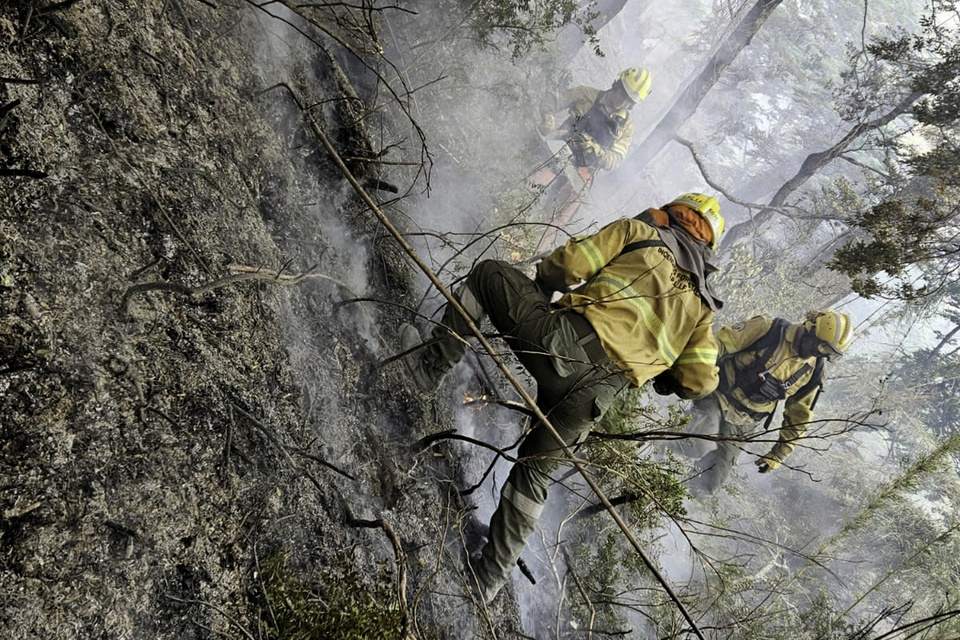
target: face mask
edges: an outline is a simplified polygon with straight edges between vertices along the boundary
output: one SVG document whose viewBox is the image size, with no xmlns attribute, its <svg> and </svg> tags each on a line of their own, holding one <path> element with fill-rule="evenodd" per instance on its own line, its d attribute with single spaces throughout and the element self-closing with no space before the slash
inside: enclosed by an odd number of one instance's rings
<svg viewBox="0 0 960 640">
<path fill-rule="evenodd" d="M 829 361 L 834 361 L 840 358 L 842 354 L 825 341 L 821 340 L 810 330 L 806 330 L 798 341 L 797 348 L 798 355 L 805 358 L 814 357 L 824 357 Z"/>
<path fill-rule="evenodd" d="M 819 346 L 820 340 L 811 332 L 805 331 L 798 341 L 796 350 L 799 356 L 803 358 L 808 358 L 823 355 L 820 353 Z"/>
</svg>

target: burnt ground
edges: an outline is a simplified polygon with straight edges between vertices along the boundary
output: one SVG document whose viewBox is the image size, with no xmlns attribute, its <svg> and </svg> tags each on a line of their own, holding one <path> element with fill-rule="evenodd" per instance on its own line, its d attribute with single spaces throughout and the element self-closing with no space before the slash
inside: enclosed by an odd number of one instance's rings
<svg viewBox="0 0 960 640">
<path fill-rule="evenodd" d="M 354 90 L 320 42 L 283 51 L 289 71 L 285 88 L 261 61 L 266 28 L 249 4 L 198 1 L 0 2 L 0 521 L 0 635 L 4 638 L 262 638 L 274 622 L 263 564 L 285 558 L 293 576 L 323 592 L 349 568 L 371 589 L 386 566 L 387 585 L 395 585 L 397 558 L 384 529 L 349 526 L 348 514 L 391 524 L 407 557 L 406 604 L 424 637 L 513 637 L 517 626 L 509 593 L 499 599 L 493 617 L 480 616 L 463 591 L 454 534 L 460 512 L 444 457 L 409 453 L 405 445 L 448 421 L 441 402 L 414 396 L 396 364 L 377 367 L 378 360 L 398 350 L 394 333 L 412 289 L 409 263 L 330 162 L 287 87 L 314 108 L 311 116 L 345 157 L 370 155 Z M 285 277 L 230 281 L 231 264 Z M 377 298 L 385 303 L 349 302 L 353 298 Z"/>
</svg>

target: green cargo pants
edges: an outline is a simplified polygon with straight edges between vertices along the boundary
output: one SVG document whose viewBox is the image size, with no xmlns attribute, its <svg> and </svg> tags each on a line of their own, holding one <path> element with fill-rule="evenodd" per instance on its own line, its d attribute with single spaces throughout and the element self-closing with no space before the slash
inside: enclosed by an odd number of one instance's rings
<svg viewBox="0 0 960 640">
<path fill-rule="evenodd" d="M 676 452 L 690 458 L 696 459 L 695 468 L 697 475 L 688 482 L 688 487 L 694 495 L 710 494 L 716 491 L 729 477 L 735 467 L 743 445 L 743 440 L 751 429 L 734 424 L 725 419 L 716 392 L 694 402 L 690 414 L 690 422 L 686 432 L 693 435 L 719 436 L 717 441 L 694 437 L 671 441 L 668 446 Z"/>
<path fill-rule="evenodd" d="M 455 295 L 477 324 L 487 316 L 537 383 L 537 404 L 567 444 L 572 445 L 583 439 L 593 423 L 601 417 L 616 396 L 629 382 L 616 365 L 610 362 L 589 323 L 577 312 L 552 308 L 546 295 L 527 277 L 506 263 L 495 261 L 485 261 L 476 265 Z M 541 514 L 551 480 L 550 476 L 563 454 L 555 439 L 542 424 L 536 424 L 522 442 L 518 454 L 519 461 L 513 466 L 502 489 L 499 505 L 491 520 L 488 543 L 483 548 L 480 562 L 473 565 L 488 601 L 506 582 Z M 449 334 L 470 335 L 466 324 L 456 311 L 448 307 L 443 316 L 442 326 L 434 328 L 433 337 L 438 341 L 425 348 L 424 358 L 442 373 L 452 367 L 465 354 L 465 343 Z"/>
</svg>

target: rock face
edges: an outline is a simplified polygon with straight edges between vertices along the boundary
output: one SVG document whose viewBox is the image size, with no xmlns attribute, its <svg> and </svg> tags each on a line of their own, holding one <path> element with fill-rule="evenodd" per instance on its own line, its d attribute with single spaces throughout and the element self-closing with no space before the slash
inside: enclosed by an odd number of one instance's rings
<svg viewBox="0 0 960 640">
<path fill-rule="evenodd" d="M 397 350 L 395 331 L 411 286 L 407 263 L 352 192 L 311 131 L 319 125 L 346 158 L 371 155 L 356 110 L 362 106 L 322 42 L 283 36 L 285 28 L 247 4 L 182 0 L 133 2 L 0 3 L 0 348 L 0 637 L 13 638 L 275 638 L 291 583 L 304 585 L 344 609 L 342 582 L 365 607 L 384 585 L 390 602 L 377 602 L 385 611 L 400 611 L 401 627 L 424 638 L 488 637 L 518 629 L 507 593 L 492 616 L 478 616 L 464 586 L 456 529 L 463 510 L 448 485 L 457 470 L 406 448 L 414 439 L 443 428 L 450 418 L 436 401 L 416 397 L 396 364 L 376 365 Z M 360 527 L 349 519 L 379 520 L 389 526 Z M 392 529 L 404 554 L 399 559 L 387 532 Z M 397 593 L 399 573 L 406 573 L 404 598 Z"/>
</svg>

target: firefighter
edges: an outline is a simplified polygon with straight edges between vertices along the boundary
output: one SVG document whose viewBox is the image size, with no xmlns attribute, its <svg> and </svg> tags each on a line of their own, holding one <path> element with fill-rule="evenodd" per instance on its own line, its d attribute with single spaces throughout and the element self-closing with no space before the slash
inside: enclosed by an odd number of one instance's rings
<svg viewBox="0 0 960 640">
<path fill-rule="evenodd" d="M 695 495 L 711 494 L 728 478 L 734 467 L 744 442 L 767 433 L 778 402 L 784 400 L 783 418 L 777 441 L 768 452 L 754 460 L 761 474 L 778 469 L 794 449 L 813 418 L 815 404 L 821 390 L 825 361 L 833 361 L 841 357 L 851 343 L 853 332 L 850 316 L 830 309 L 807 312 L 805 322 L 792 324 L 786 320 L 763 315 L 718 330 L 720 383 L 715 392 L 693 403 L 688 431 L 695 436 L 706 435 L 717 439 L 691 437 L 674 441 L 668 446 L 685 456 L 697 459 L 695 466 L 697 473 L 687 485 Z M 764 428 L 756 430 L 761 421 Z"/>
<path fill-rule="evenodd" d="M 581 441 L 623 388 L 640 385 L 657 376 L 657 392 L 688 398 L 704 397 L 718 385 L 717 346 L 711 329 L 714 312 L 720 305 L 707 284 L 707 275 L 715 269 L 706 261 L 710 250 L 718 244 L 724 225 L 717 198 L 690 192 L 657 209 L 648 209 L 636 218 L 623 218 L 608 225 L 592 236 L 572 239 L 538 263 L 535 281 L 503 261 L 480 261 L 454 295 L 477 325 L 487 317 L 537 383 L 537 404 L 569 446 Z M 506 582 L 540 516 L 561 448 L 543 425 L 535 424 L 520 446 L 517 463 L 511 469 L 490 524 L 488 541 L 472 564 L 483 601 L 489 602 Z M 415 326 L 401 325 L 401 345 L 408 353 L 403 360 L 409 378 L 423 391 L 435 390 L 444 374 L 465 354 L 468 325 L 449 304 L 430 341 L 423 344 Z M 554 291 L 564 292 L 556 303 L 550 304 Z"/>
<path fill-rule="evenodd" d="M 629 116 L 629 110 L 648 96 L 651 85 L 651 75 L 646 69 L 632 67 L 622 71 L 609 89 L 601 90 L 585 86 L 577 86 L 542 106 L 540 132 L 544 137 L 564 139 L 571 150 L 575 166 L 593 169 L 615 170 L 624 160 L 632 139 L 634 128 Z"/>
</svg>

